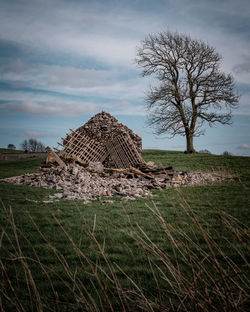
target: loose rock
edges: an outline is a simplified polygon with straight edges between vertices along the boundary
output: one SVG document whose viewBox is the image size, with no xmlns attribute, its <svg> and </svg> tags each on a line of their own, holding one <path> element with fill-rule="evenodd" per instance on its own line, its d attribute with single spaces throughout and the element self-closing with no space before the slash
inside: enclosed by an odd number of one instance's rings
<svg viewBox="0 0 250 312">
<path fill-rule="evenodd" d="M 87 167 L 83 167 L 77 164 L 69 164 L 63 168 L 53 165 L 50 168 L 46 167 L 41 167 L 33 174 L 27 174 L 20 176 L 2 179 L 0 181 L 16 184 L 22 184 L 46 188 L 50 189 L 54 188 L 62 191 L 49 196 L 50 199 L 58 200 L 59 199 L 81 199 L 86 201 L 102 197 L 111 197 L 115 195 L 124 196 L 124 200 L 129 200 L 141 197 L 147 197 L 152 196 L 151 189 L 161 189 L 189 185 L 214 184 L 232 180 L 231 176 L 225 174 L 223 175 L 215 172 L 207 173 L 190 173 L 174 171 L 171 167 L 168 168 L 158 167 L 151 163 L 149 166 L 143 165 L 143 168 L 133 168 L 113 171 L 109 168 L 105 169 L 101 163 L 94 163 Z"/>
</svg>

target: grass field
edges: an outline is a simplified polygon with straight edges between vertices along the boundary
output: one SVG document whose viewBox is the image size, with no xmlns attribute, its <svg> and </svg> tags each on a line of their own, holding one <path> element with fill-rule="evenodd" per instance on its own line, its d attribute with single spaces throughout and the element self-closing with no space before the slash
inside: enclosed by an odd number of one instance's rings
<svg viewBox="0 0 250 312">
<path fill-rule="evenodd" d="M 22 153 L 25 151 L 17 150 L 13 150 L 5 148 L 0 148 L 0 154 L 4 154 L 8 153 L 6 154 L 13 153 Z"/>
<path fill-rule="evenodd" d="M 8 177 L 21 175 L 25 173 L 31 173 L 35 172 L 36 168 L 40 166 L 40 165 L 45 159 L 45 157 L 39 158 L 28 158 L 17 160 L 4 160 L 0 161 L 0 178 L 4 178 Z"/>
<path fill-rule="evenodd" d="M 177 188 L 153 191 L 154 197 L 127 202 L 115 197 L 113 203 L 105 203 L 103 199 L 94 201 L 87 205 L 80 201 L 70 201 L 62 200 L 49 204 L 41 203 L 55 191 L 38 188 L 0 183 L 0 190 L 2 205 L 0 220 L 2 231 L 0 240 L 1 252 L 1 298 L 0 306 L 3 311 L 246 311 L 249 304 L 249 241 L 250 173 L 250 157 L 221 156 L 202 154 L 186 155 L 180 152 L 145 150 L 143 154 L 144 159 L 185 171 L 205 171 L 216 170 L 229 171 L 237 176 L 237 180 L 227 184 Z M 43 159 L 31 159 L 15 161 L 0 161 L 0 178 L 34 171 Z"/>
</svg>

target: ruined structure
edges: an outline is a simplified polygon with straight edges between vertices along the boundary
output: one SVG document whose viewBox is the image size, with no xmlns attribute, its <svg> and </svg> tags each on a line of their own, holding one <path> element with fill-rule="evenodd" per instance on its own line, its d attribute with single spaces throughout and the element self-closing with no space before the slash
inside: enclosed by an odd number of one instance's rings
<svg viewBox="0 0 250 312">
<path fill-rule="evenodd" d="M 93 117 L 85 124 L 76 130 L 70 130 L 71 132 L 63 139 L 62 146 L 65 153 L 88 163 L 91 162 L 102 162 L 106 167 L 125 168 L 134 167 L 144 162 L 141 156 L 142 146 L 141 138 L 126 126 L 118 122 L 116 118 L 105 112 L 101 112 Z"/>
<path fill-rule="evenodd" d="M 211 173 L 188 173 L 180 171 L 176 171 L 171 167 L 164 167 L 154 164 L 154 162 L 144 162 L 141 156 L 141 138 L 135 134 L 128 128 L 120 123 L 108 113 L 102 112 L 91 118 L 86 124 L 74 131 L 73 130 L 63 139 L 62 143 L 63 151 L 56 153 L 49 147 L 46 148 L 48 155 L 45 163 L 34 173 L 0 180 L 4 182 L 57 189 L 58 193 L 50 196 L 48 203 L 54 200 L 65 199 L 82 199 L 86 204 L 90 200 L 98 199 L 102 201 L 101 197 L 123 196 L 124 200 L 130 200 L 140 197 L 152 197 L 151 189 L 161 189 L 183 185 L 191 185 L 217 183 L 232 181 L 232 176 L 215 172 Z M 105 202 L 112 202 L 109 198 Z"/>
</svg>

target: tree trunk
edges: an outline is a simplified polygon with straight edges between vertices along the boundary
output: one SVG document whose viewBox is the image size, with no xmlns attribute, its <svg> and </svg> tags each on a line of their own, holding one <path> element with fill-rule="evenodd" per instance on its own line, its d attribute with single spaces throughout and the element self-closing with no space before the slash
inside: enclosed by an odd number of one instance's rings
<svg viewBox="0 0 250 312">
<path fill-rule="evenodd" d="M 193 144 L 193 134 L 187 133 L 186 134 L 186 153 L 195 153 L 195 150 Z"/>
</svg>

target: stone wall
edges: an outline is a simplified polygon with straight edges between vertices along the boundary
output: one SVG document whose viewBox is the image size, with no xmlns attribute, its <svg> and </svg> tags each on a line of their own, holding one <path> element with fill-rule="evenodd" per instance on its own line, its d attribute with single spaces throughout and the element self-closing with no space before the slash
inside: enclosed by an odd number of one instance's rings
<svg viewBox="0 0 250 312">
<path fill-rule="evenodd" d="M 49 154 L 45 153 L 14 153 L 11 153 L 7 154 L 0 154 L 0 160 L 15 160 L 27 158 L 41 157 L 45 157 Z"/>
</svg>

